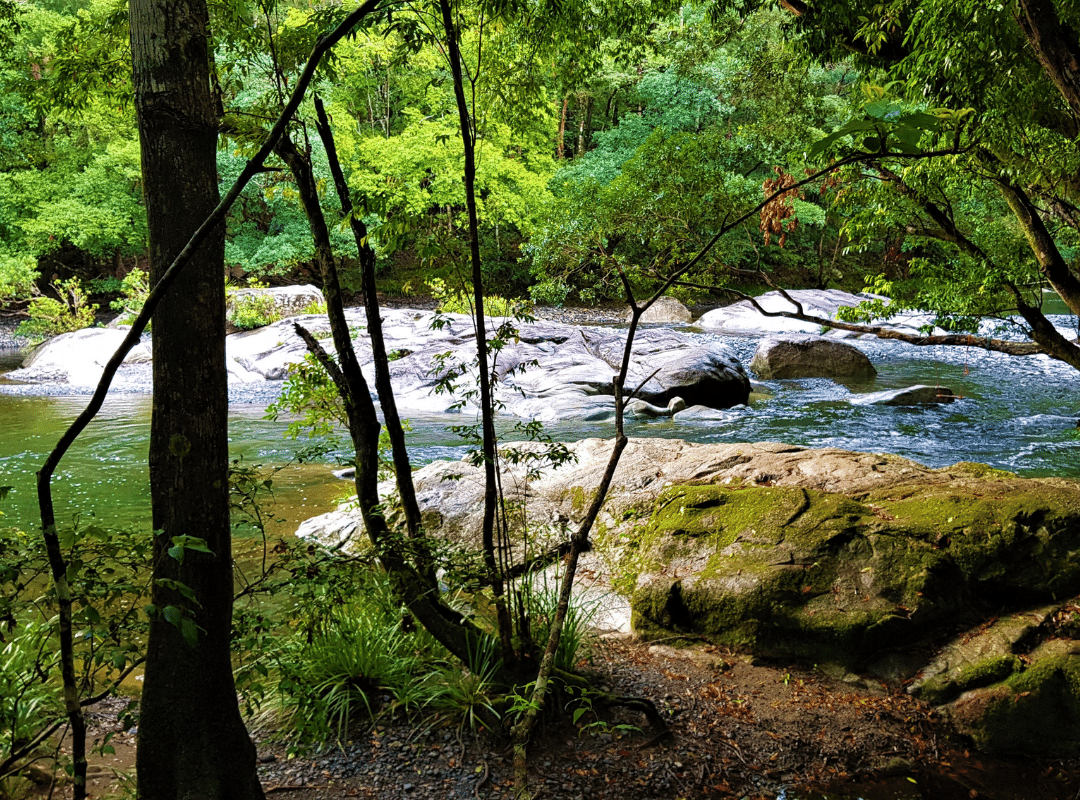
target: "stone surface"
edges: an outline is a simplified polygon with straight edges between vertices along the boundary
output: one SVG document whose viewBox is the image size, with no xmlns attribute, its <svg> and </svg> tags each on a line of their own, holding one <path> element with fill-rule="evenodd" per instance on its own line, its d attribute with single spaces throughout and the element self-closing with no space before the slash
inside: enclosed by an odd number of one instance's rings
<svg viewBox="0 0 1080 800">
<path fill-rule="evenodd" d="M 643 315 L 640 322 L 645 323 L 688 323 L 692 321 L 693 315 L 685 305 L 675 298 L 667 296 L 662 296 Z M 628 309 L 623 318 L 628 323 L 631 315 Z"/>
<path fill-rule="evenodd" d="M 862 380 L 870 380 L 878 373 L 867 356 L 855 347 L 849 344 L 820 336 L 804 335 L 791 336 L 766 338 L 759 344 L 751 362 L 750 369 L 760 378 L 764 380 L 817 377 Z"/>
<path fill-rule="evenodd" d="M 707 312 L 696 323 L 703 328 L 721 333 L 742 335 L 766 332 L 824 334 L 837 339 L 857 335 L 837 330 L 822 331 L 820 325 L 780 316 L 768 316 L 760 313 L 746 300 Z M 839 290 L 807 290 L 787 291 L 791 298 L 802 305 L 804 313 L 826 319 L 835 319 L 838 309 L 843 306 L 854 307 L 864 300 L 886 299 L 866 294 L 853 294 Z M 883 323 L 887 327 L 915 334 L 921 326 L 932 324 L 934 315 L 904 312 Z M 754 298 L 763 309 L 771 314 L 796 311 L 795 306 L 775 290 Z"/>
<path fill-rule="evenodd" d="M 546 421 L 565 419 L 601 420 L 614 418 L 613 379 L 622 356 L 624 337 L 621 333 L 576 328 L 567 325 L 545 322 L 520 325 L 518 340 L 507 344 L 494 359 L 505 413 Z M 639 330 L 633 350 L 628 385 L 644 384 L 637 398 L 664 408 L 674 397 L 681 397 L 686 403 L 725 408 L 746 402 L 750 383 L 741 365 L 725 346 L 666 329 Z M 390 309 L 384 311 L 383 326 L 388 349 L 407 353 L 390 364 L 398 406 L 406 413 L 443 413 L 449 411 L 456 398 L 433 392 L 440 378 L 455 365 L 462 365 L 461 384 L 475 383 L 471 318 L 463 315 L 445 315 L 446 326 L 432 330 L 433 313 Z M 227 348 L 235 380 L 281 380 L 290 365 L 302 359 L 306 350 L 293 329 L 293 323 L 301 324 L 318 336 L 328 333 L 328 322 L 324 316 L 304 316 L 228 337 Z M 372 354 L 366 338 L 366 318 L 359 308 L 346 312 L 363 372 L 373 386 Z M 438 357 L 445 355 L 443 371 L 432 371 Z"/>
<path fill-rule="evenodd" d="M 312 284 L 275 287 L 238 289 L 229 292 L 226 302 L 227 316 L 231 316 L 231 312 L 235 303 L 239 300 L 243 302 L 244 298 L 261 297 L 271 297 L 278 318 L 283 319 L 303 314 L 306 309 L 314 304 L 322 304 L 324 300 L 321 290 Z M 227 333 L 236 333 L 236 327 L 227 319 Z"/>
<path fill-rule="evenodd" d="M 634 631 L 647 638 L 696 637 L 770 658 L 804 660 L 846 675 L 866 670 L 900 681 L 919 673 L 912 692 L 943 707 L 980 748 L 996 752 L 1080 753 L 1080 641 L 1080 605 L 1061 602 L 1080 593 L 1080 481 L 1024 478 L 968 462 L 934 470 L 900 457 L 778 444 L 691 444 L 677 440 L 631 439 L 593 533 L 589 568 L 599 583 L 628 598 Z M 513 514 L 511 530 L 530 530 L 536 550 L 564 541 L 584 516 L 613 445 L 593 438 L 568 445 L 576 460 L 528 479 L 522 466 L 504 461 L 503 486 Z M 477 548 L 483 490 L 482 471 L 464 462 L 435 462 L 415 473 L 426 529 L 464 548 Z M 307 523 L 305 529 L 333 542 L 350 527 L 341 513 Z M 538 454 L 540 444 L 506 445 Z"/>
<path fill-rule="evenodd" d="M 900 389 L 888 390 L 864 394 L 852 395 L 848 398 L 849 402 L 855 405 L 909 406 L 933 404 L 946 404 L 958 399 L 952 390 L 946 387 L 923 385 L 918 385 Z"/>
<path fill-rule="evenodd" d="M 48 382 L 60 382 L 80 386 L 95 386 L 100 379 L 105 365 L 122 343 L 127 334 L 126 330 L 99 328 L 88 328 L 53 337 L 34 348 L 24 359 L 22 368 L 6 373 L 5 377 L 10 380 L 29 383 Z M 125 359 L 124 365 L 145 365 L 151 362 L 151 349 L 149 341 L 137 343 Z"/>
</svg>

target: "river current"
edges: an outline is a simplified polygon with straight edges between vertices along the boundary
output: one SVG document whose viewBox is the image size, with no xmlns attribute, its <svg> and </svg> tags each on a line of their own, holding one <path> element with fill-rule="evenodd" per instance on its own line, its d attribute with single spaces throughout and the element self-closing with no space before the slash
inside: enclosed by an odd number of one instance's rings
<svg viewBox="0 0 1080 800">
<path fill-rule="evenodd" d="M 629 423 L 629 435 L 680 438 L 698 442 L 778 441 L 810 447 L 831 447 L 898 454 L 934 467 L 973 460 L 1028 476 L 1080 477 L 1080 372 L 1045 357 L 1012 357 L 971 348 L 921 347 L 880 340 L 855 340 L 879 370 L 874 381 L 846 384 L 820 379 L 763 382 L 769 396 L 755 395 L 748 407 L 731 410 L 722 421 L 686 423 L 664 419 Z M 146 459 L 150 406 L 148 394 L 110 394 L 101 413 L 69 451 L 53 483 L 60 523 L 78 516 L 108 526 L 145 525 L 149 513 Z M 31 530 L 38 525 L 33 477 L 67 425 L 84 407 L 88 396 L 5 382 L 2 373 L 19 365 L 14 351 L 0 351 L 0 484 L 14 487 L 0 506 L 4 524 Z M 265 406 L 277 388 L 268 384 L 257 394 L 234 392 L 229 431 L 233 457 L 251 465 L 282 466 L 309 443 L 282 439 L 285 423 L 265 420 Z M 329 462 L 290 465 L 275 477 L 276 513 L 283 519 L 276 528 L 285 533 L 307 517 L 331 509 L 350 487 L 331 478 Z M 410 449 L 416 466 L 441 458 L 459 458 L 466 451 L 447 428 L 464 421 L 460 415 L 411 419 Z M 914 407 L 863 406 L 847 403 L 849 395 L 916 384 L 947 386 L 962 398 L 949 405 Z M 612 436 L 614 426 L 606 422 L 549 423 L 547 433 L 562 440 Z M 701 336 L 721 338 L 748 367 L 758 338 Z M 1056 317 L 1058 326 L 1075 325 L 1075 318 Z"/>
</svg>

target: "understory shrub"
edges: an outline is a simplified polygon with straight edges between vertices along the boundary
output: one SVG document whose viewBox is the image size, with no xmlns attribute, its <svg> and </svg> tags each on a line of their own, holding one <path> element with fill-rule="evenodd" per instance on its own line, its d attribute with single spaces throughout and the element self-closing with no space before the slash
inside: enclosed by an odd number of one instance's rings
<svg viewBox="0 0 1080 800">
<path fill-rule="evenodd" d="M 251 330 L 268 325 L 281 319 L 281 315 L 273 296 L 262 294 L 238 294 L 233 298 L 229 314 L 229 321 L 239 330 Z"/>
<path fill-rule="evenodd" d="M 51 285 L 57 295 L 57 299 L 40 295 L 31 300 L 28 309 L 29 319 L 20 323 L 17 329 L 17 334 L 28 338 L 35 342 L 40 342 L 57 335 L 93 326 L 98 305 L 88 304 L 87 294 L 76 277 L 65 281 L 54 280 Z"/>
<path fill-rule="evenodd" d="M 438 311 L 445 313 L 451 313 L 472 314 L 472 304 L 471 297 L 463 291 L 454 291 L 449 288 L 442 279 L 434 278 L 428 281 L 427 285 L 433 298 L 438 304 Z M 506 317 L 517 316 L 520 312 L 528 310 L 528 302 L 518 299 L 509 299 L 494 295 L 485 295 L 484 301 L 486 315 L 494 317 Z"/>
</svg>

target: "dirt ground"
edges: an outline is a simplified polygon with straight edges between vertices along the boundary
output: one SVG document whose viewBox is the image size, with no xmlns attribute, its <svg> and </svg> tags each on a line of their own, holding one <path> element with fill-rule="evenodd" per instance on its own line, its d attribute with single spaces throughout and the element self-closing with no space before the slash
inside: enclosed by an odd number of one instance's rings
<svg viewBox="0 0 1080 800">
<path fill-rule="evenodd" d="M 566 716 L 543 724 L 529 750 L 533 796 L 571 800 L 622 800 L 626 798 L 780 798 L 784 800 L 907 799 L 1071 800 L 1080 796 L 1080 760 L 989 759 L 971 750 L 932 709 L 906 695 L 901 688 L 864 680 L 860 687 L 796 666 L 757 664 L 710 646 L 682 649 L 609 636 L 595 646 L 590 669 L 593 680 L 617 694 L 651 699 L 667 722 L 667 731 L 651 727 L 642 713 L 622 708 L 582 716 L 575 727 Z M 260 772 L 267 797 L 276 800 L 402 799 L 481 800 L 512 797 L 510 754 L 497 740 L 437 719 L 382 718 L 355 731 L 351 741 L 308 757 L 288 758 L 283 743 L 259 742 Z M 117 753 L 92 759 L 90 793 L 97 798 L 122 790 L 116 775 L 132 771 L 135 735 L 116 731 L 111 742 Z M 98 737 L 116 724 L 115 709 L 104 708 L 91 720 Z"/>
</svg>

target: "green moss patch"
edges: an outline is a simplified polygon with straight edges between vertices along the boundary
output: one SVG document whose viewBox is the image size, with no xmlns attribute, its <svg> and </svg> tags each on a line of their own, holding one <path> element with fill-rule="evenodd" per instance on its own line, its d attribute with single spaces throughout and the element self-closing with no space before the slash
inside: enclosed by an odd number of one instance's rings
<svg viewBox="0 0 1080 800">
<path fill-rule="evenodd" d="M 657 498 L 650 516 L 637 523 L 618 567 L 623 585 L 633 585 L 633 625 L 642 635 L 690 632 L 766 655 L 837 661 L 854 668 L 881 650 L 913 642 L 975 607 L 1048 600 L 1080 591 L 1080 485 L 1072 482 L 1027 480 L 959 465 L 960 478 L 945 484 L 896 486 L 854 499 L 842 494 L 787 487 L 676 486 L 667 489 Z M 971 677 L 971 686 L 998 679 L 996 674 Z"/>
</svg>

